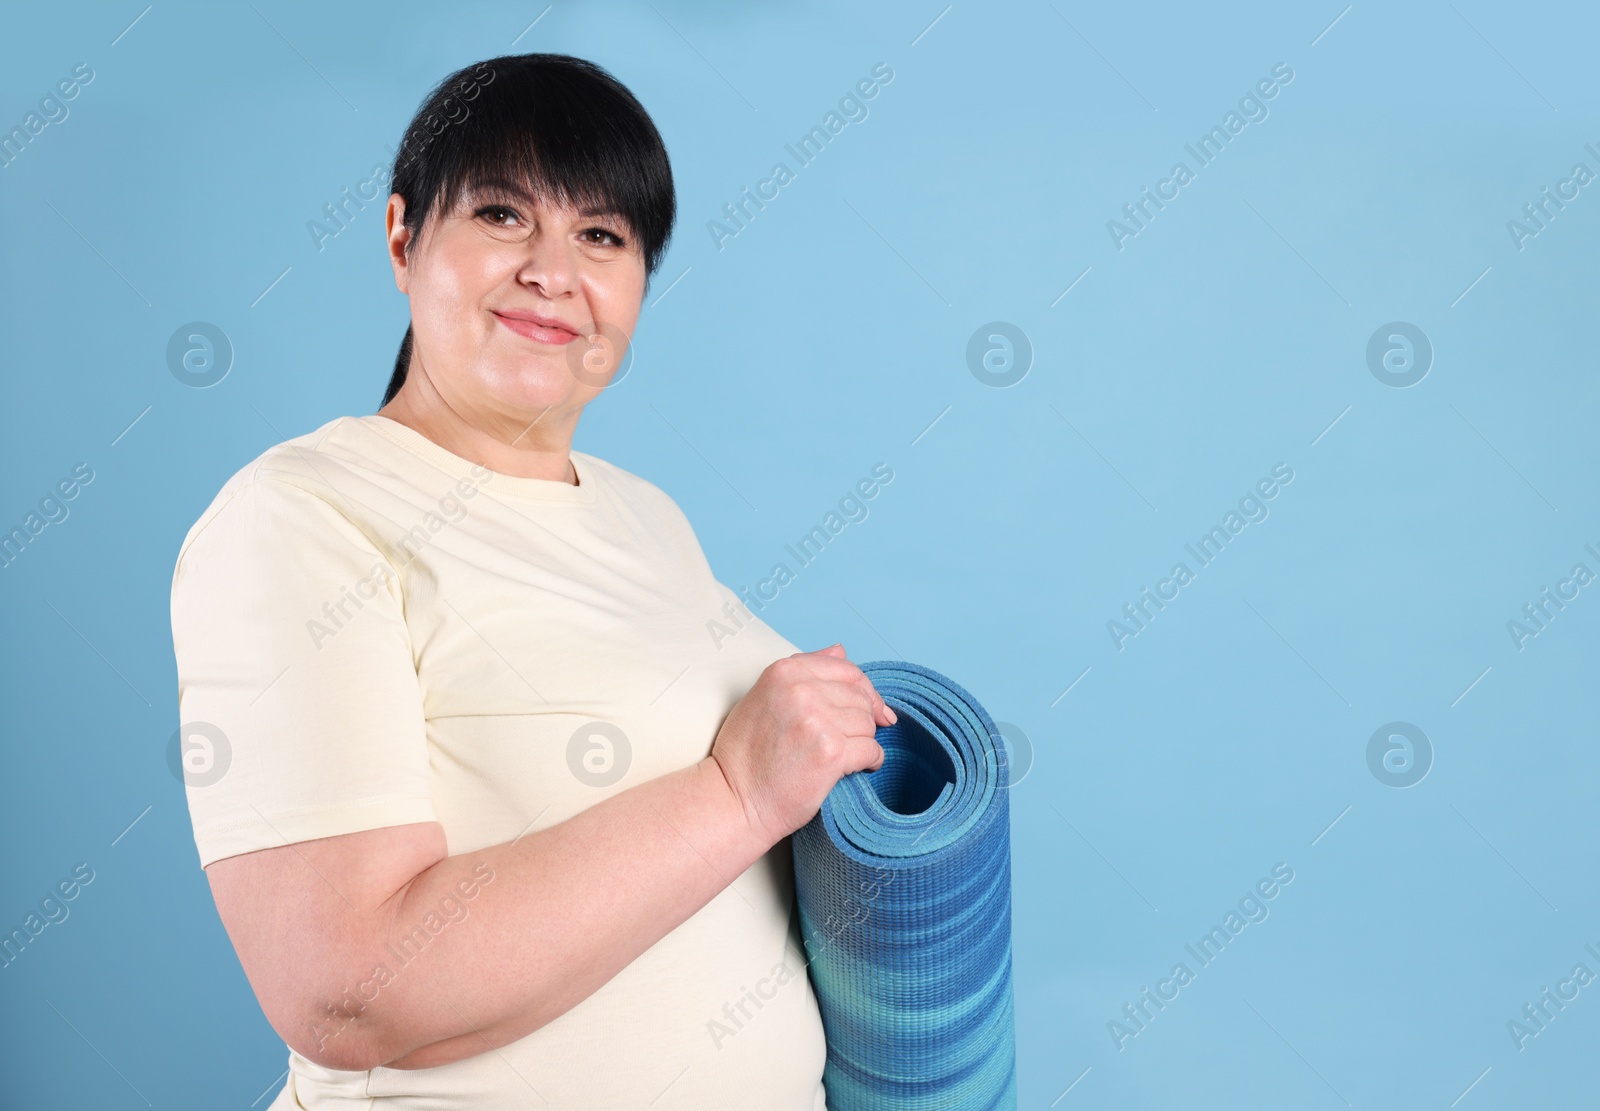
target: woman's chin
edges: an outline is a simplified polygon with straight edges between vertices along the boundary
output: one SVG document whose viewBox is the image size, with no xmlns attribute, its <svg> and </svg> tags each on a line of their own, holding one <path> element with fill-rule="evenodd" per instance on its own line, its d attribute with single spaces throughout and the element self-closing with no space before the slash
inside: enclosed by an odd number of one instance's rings
<svg viewBox="0 0 1600 1111">
<path fill-rule="evenodd" d="M 482 394 L 492 399 L 496 408 L 515 413 L 525 413 L 531 422 L 553 408 L 564 408 L 576 401 L 573 396 L 577 383 L 569 376 L 542 372 L 535 375 L 525 374 L 506 381 L 486 384 Z"/>
</svg>

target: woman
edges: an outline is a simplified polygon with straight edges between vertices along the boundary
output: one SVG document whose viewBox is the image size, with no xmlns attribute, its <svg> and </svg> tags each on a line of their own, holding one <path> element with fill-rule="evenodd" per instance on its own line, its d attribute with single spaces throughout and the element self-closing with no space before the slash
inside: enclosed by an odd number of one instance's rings
<svg viewBox="0 0 1600 1111">
<path fill-rule="evenodd" d="M 570 446 L 579 415 L 613 377 L 674 221 L 674 195 L 665 146 L 638 101 L 601 68 L 572 57 L 536 54 L 496 58 L 446 78 L 417 112 L 395 161 L 387 215 L 389 254 L 412 320 L 380 412 L 339 418 L 267 451 L 233 476 L 186 536 L 173 576 L 172 617 L 185 733 L 210 737 L 214 765 L 185 783 L 197 846 L 222 919 L 266 1016 L 291 1050 L 288 1082 L 272 1108 L 474 1108 L 824 1109 L 822 1029 L 794 917 L 789 840 L 842 775 L 882 765 L 874 730 L 895 717 L 840 646 L 802 653 L 750 613 L 713 574 L 681 509 L 650 482 Z"/>
</svg>

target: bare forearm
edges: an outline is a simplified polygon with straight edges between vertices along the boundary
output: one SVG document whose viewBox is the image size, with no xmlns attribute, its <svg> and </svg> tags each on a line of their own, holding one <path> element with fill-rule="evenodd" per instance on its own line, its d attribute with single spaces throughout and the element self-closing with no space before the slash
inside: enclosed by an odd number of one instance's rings
<svg viewBox="0 0 1600 1111">
<path fill-rule="evenodd" d="M 709 759 L 617 794 L 554 826 L 497 846 L 444 859 L 422 872 L 392 901 L 386 924 L 360 947 L 373 955 L 367 964 L 357 957 L 351 971 L 363 977 L 357 1021 L 345 1025 L 363 1039 L 367 1057 L 393 1068 L 422 1068 L 469 1057 L 525 1036 L 582 1001 L 707 902 L 772 847 L 751 826 L 715 761 Z M 328 1037 L 329 1014 L 319 1036 Z"/>
</svg>

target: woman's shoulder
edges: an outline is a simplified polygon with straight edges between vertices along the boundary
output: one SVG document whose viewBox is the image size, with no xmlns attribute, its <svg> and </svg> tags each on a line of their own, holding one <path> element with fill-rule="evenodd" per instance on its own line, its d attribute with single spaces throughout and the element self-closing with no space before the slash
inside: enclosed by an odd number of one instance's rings
<svg viewBox="0 0 1600 1111">
<path fill-rule="evenodd" d="M 229 508 L 247 502 L 259 509 L 323 503 L 337 511 L 348 500 L 341 494 L 342 480 L 354 470 L 370 465 L 371 436 L 358 417 L 345 415 L 335 418 L 304 434 L 270 445 L 229 476 L 189 528 L 179 549 L 179 560 L 195 540 Z"/>
<path fill-rule="evenodd" d="M 351 430 L 360 425 L 360 417 L 344 415 L 332 419 L 310 431 L 268 446 L 232 474 L 222 486 L 223 491 L 253 482 L 261 478 L 286 477 L 317 477 L 318 456 L 337 457 L 345 453 L 339 450 L 349 446 Z"/>
</svg>

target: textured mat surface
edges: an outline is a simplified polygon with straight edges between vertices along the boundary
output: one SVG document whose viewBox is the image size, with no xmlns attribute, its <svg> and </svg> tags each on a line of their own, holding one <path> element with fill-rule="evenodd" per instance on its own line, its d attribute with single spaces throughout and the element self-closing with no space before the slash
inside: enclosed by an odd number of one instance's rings
<svg viewBox="0 0 1600 1111">
<path fill-rule="evenodd" d="M 824 1077 L 830 1111 L 984 1111 L 1016 1107 L 1012 979 L 1008 792 L 1002 743 L 989 715 L 967 691 L 929 668 L 899 661 L 876 661 L 858 665 L 899 717 L 895 725 L 877 729 L 886 760 L 878 772 L 847 775 L 830 791 L 818 815 L 794 835 L 795 876 L 802 930 L 829 1047 Z"/>
</svg>

